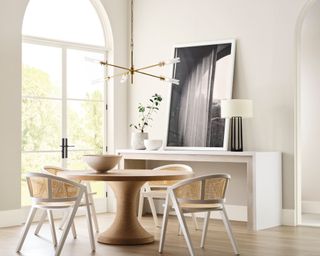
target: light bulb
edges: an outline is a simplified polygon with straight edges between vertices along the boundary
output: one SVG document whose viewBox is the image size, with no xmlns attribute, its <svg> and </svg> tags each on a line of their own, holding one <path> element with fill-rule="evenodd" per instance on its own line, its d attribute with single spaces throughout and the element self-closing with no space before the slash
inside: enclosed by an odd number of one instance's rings
<svg viewBox="0 0 320 256">
<path fill-rule="evenodd" d="M 84 57 L 85 61 L 97 64 L 100 64 L 101 62 L 102 61 L 89 57 L 85 56 L 87 57 Z"/>
<path fill-rule="evenodd" d="M 179 85 L 179 80 L 171 78 L 165 78 L 165 81 L 176 85 Z"/>
<path fill-rule="evenodd" d="M 125 83 L 128 79 L 128 73 L 127 73 L 125 74 L 124 74 L 121 76 L 120 83 Z"/>
<path fill-rule="evenodd" d="M 160 80 L 170 83 L 177 85 L 179 85 L 179 80 L 173 78 L 169 78 L 162 76 L 160 76 Z"/>
<path fill-rule="evenodd" d="M 178 58 L 174 58 L 169 60 L 164 61 L 165 66 L 166 65 L 179 63 L 180 61 L 180 57 L 176 57 Z"/>
</svg>

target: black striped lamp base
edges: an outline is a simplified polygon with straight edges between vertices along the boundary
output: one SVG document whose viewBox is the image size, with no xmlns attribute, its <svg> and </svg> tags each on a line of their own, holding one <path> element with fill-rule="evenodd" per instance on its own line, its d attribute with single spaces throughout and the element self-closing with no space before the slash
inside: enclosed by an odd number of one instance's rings
<svg viewBox="0 0 320 256">
<path fill-rule="evenodd" d="M 231 120 L 231 151 L 243 151 L 243 145 L 242 126 L 242 117 L 232 117 Z"/>
</svg>

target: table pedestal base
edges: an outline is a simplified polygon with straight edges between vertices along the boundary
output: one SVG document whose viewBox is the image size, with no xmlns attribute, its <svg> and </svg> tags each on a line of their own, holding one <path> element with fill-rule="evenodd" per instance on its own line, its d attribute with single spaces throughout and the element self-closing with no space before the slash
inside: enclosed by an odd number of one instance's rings
<svg viewBox="0 0 320 256">
<path fill-rule="evenodd" d="M 137 214 L 137 201 L 136 199 L 139 193 L 142 186 L 145 182 L 143 181 L 118 181 L 116 182 L 108 182 L 113 191 L 114 191 L 117 203 L 117 209 L 116 216 L 114 221 L 109 229 L 99 234 L 98 238 L 98 242 L 107 244 L 122 245 L 134 245 L 152 243 L 154 239 L 153 235 L 149 234 L 141 225 L 137 219 L 136 212 Z"/>
</svg>

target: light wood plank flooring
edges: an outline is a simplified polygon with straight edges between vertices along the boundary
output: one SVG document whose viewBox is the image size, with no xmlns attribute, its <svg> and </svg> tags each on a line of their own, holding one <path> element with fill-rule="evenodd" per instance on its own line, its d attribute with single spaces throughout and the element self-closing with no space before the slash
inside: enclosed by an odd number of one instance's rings
<svg viewBox="0 0 320 256">
<path fill-rule="evenodd" d="M 232 222 L 235 236 L 239 244 L 241 255 L 252 256 L 320 256 L 320 228 L 304 227 L 279 227 L 257 232 L 251 232 L 247 231 L 245 223 L 237 222 Z M 62 255 L 67 256 L 85 256 L 89 255 L 100 256 L 117 256 L 140 255 L 158 255 L 158 247 L 159 243 L 160 229 L 154 227 L 152 217 L 148 216 L 143 218 L 143 223 L 147 230 L 154 235 L 156 241 L 152 244 L 140 246 L 112 246 L 97 243 L 97 248 L 95 253 L 91 253 L 86 227 L 86 222 L 84 217 L 80 217 L 76 218 L 76 224 L 78 232 L 78 238 L 75 240 L 69 235 L 63 250 Z M 0 229 L 0 256 L 18 255 L 29 256 L 49 256 L 54 254 L 54 250 L 50 242 L 50 233 L 47 223 L 41 231 L 39 237 L 33 235 L 35 224 L 31 227 L 30 231 L 20 254 L 15 254 L 15 249 L 22 227 L 4 228 Z M 221 221 L 215 220 L 211 220 L 209 227 L 205 249 L 199 249 L 201 235 L 201 231 L 195 231 L 190 220 L 188 220 L 188 224 L 194 246 L 196 249 L 196 255 L 207 256 L 226 256 L 233 255 L 231 246 Z M 163 255 L 183 256 L 188 254 L 183 236 L 177 236 L 178 224 L 176 219 L 173 215 L 169 221 L 168 230 L 164 253 Z M 114 216 L 113 214 L 101 214 L 98 216 L 101 230 L 105 229 L 111 223 Z"/>
</svg>

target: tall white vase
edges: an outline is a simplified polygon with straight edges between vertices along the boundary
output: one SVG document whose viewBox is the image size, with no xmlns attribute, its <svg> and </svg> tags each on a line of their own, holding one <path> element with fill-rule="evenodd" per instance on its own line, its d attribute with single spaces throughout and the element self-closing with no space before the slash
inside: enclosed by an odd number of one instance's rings
<svg viewBox="0 0 320 256">
<path fill-rule="evenodd" d="M 136 132 L 132 132 L 131 137 L 131 146 L 132 148 L 137 150 L 141 150 L 145 149 L 144 140 L 147 139 L 148 139 L 148 133 Z"/>
</svg>

